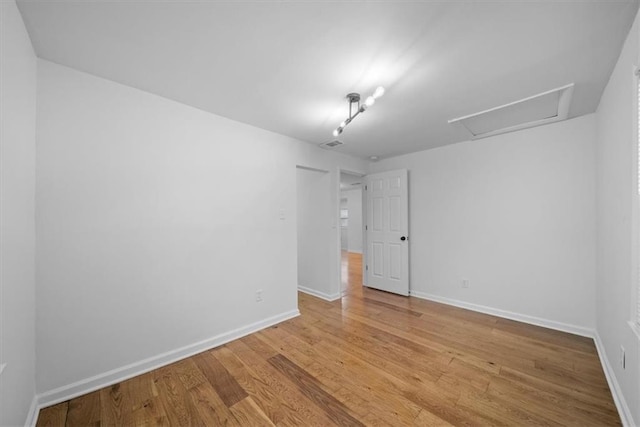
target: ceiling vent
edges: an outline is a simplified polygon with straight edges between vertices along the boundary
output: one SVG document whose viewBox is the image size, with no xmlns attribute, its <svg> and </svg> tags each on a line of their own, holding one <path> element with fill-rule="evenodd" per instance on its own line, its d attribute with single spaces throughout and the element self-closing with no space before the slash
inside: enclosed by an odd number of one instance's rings
<svg viewBox="0 0 640 427">
<path fill-rule="evenodd" d="M 449 120 L 448 123 L 466 131 L 473 139 L 477 139 L 551 123 L 567 119 L 574 87 L 573 83 L 520 100 L 459 118 Z"/>
<path fill-rule="evenodd" d="M 343 145 L 344 143 L 338 140 L 334 140 L 326 142 L 320 144 L 320 147 L 332 149 L 333 148 Z"/>
</svg>

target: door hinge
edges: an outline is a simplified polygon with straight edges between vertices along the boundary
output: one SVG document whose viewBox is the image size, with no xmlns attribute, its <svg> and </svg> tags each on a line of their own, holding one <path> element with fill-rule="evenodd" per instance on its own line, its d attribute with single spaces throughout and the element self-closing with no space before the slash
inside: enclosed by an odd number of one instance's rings
<svg viewBox="0 0 640 427">
<path fill-rule="evenodd" d="M 365 186 L 365 190 L 366 192 L 368 188 L 366 184 Z"/>
<path fill-rule="evenodd" d="M 368 272 L 368 265 L 366 265 L 366 269 Z"/>
<path fill-rule="evenodd" d="M 368 226 L 366 224 L 365 226 L 365 230 L 367 231 L 368 230 Z"/>
</svg>

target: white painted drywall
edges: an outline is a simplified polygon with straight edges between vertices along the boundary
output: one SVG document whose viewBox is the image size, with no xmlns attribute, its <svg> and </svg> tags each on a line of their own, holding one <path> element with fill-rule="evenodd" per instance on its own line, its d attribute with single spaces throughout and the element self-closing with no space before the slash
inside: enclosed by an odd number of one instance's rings
<svg viewBox="0 0 640 427">
<path fill-rule="evenodd" d="M 639 340 L 627 323 L 633 317 L 631 301 L 635 300 L 634 285 L 637 281 L 637 268 L 638 262 L 637 239 L 638 228 L 634 226 L 634 203 L 639 202 L 635 196 L 636 186 L 637 138 L 636 134 L 637 124 L 636 118 L 637 90 L 633 74 L 635 66 L 639 65 L 639 45 L 638 41 L 640 24 L 637 17 L 601 99 L 597 112 L 597 228 L 598 250 L 597 277 L 597 331 L 604 346 L 607 360 L 613 371 L 636 425 L 640 425 L 640 377 Z M 621 345 L 625 346 L 627 363 L 624 371 L 619 362 Z"/>
<path fill-rule="evenodd" d="M 0 1 L 0 170 L 0 198 L 0 364 L 8 364 L 0 376 L 0 426 L 25 425 L 35 394 L 35 251 L 35 165 L 36 81 L 36 58 L 15 1 Z"/>
<path fill-rule="evenodd" d="M 331 264 L 332 215 L 334 212 L 331 208 L 331 182 L 329 173 L 320 171 L 298 168 L 297 173 L 297 200 L 298 286 L 305 291 L 330 299 L 339 296 L 339 289 L 336 281 L 331 280 L 330 270 L 326 267 Z"/>
<path fill-rule="evenodd" d="M 569 121 L 393 158 L 371 164 L 373 172 L 404 168 L 409 170 L 410 289 L 412 293 L 510 312 L 568 329 L 589 331 L 594 327 L 595 291 L 595 119 L 593 114 Z M 470 287 L 464 290 L 460 284 L 464 278 L 470 281 Z"/>
<path fill-rule="evenodd" d="M 349 215 L 347 230 L 348 242 L 348 252 L 362 253 L 363 236 L 362 225 L 362 191 L 360 187 L 355 189 L 341 191 L 341 198 L 346 198 Z"/>
<path fill-rule="evenodd" d="M 297 308 L 296 165 L 329 170 L 331 184 L 336 190 L 330 206 L 338 215 L 338 168 L 365 172 L 366 162 L 320 149 L 309 144 L 207 113 L 166 99 L 42 60 L 38 62 L 37 253 L 37 304 L 38 392 L 47 392 L 90 377 L 204 340 Z M 331 277 L 339 284 L 339 241 L 335 221 L 332 226 L 330 255 L 337 260 L 329 268 Z M 263 302 L 256 303 L 255 292 L 262 289 Z"/>
</svg>

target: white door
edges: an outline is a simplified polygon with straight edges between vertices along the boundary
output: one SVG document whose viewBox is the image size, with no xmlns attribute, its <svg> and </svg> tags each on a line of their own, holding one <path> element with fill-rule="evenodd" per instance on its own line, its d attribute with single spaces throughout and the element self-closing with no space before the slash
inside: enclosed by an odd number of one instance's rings
<svg viewBox="0 0 640 427">
<path fill-rule="evenodd" d="M 409 292 L 408 221 L 408 172 L 404 169 L 369 175 L 366 176 L 365 182 L 366 204 L 366 221 L 365 228 L 367 247 L 365 271 L 366 275 L 366 286 L 407 296 Z"/>
</svg>

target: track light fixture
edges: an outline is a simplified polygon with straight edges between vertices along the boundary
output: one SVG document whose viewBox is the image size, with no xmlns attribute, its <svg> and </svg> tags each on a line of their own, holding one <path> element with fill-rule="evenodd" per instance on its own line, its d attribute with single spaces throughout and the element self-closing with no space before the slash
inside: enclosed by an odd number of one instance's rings
<svg viewBox="0 0 640 427">
<path fill-rule="evenodd" d="M 333 137 L 338 137 L 343 131 L 346 126 L 359 114 L 365 111 L 375 103 L 377 99 L 384 95 L 385 89 L 379 85 L 371 96 L 367 97 L 363 104 L 360 104 L 361 96 L 357 93 L 349 93 L 346 97 L 349 103 L 349 116 L 346 120 L 342 121 L 338 127 L 333 132 Z"/>
</svg>

